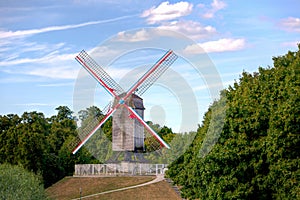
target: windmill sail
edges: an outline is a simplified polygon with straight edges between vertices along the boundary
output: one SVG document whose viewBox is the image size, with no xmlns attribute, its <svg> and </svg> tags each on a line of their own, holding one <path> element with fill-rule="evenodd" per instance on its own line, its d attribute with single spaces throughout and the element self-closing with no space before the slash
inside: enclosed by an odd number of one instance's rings
<svg viewBox="0 0 300 200">
<path fill-rule="evenodd" d="M 177 56 L 171 49 L 145 73 L 129 90 L 126 94 L 123 89 L 83 50 L 76 58 L 76 59 L 92 76 L 99 83 L 115 98 L 113 105 L 109 105 L 104 118 L 98 124 L 96 121 L 86 130 L 80 135 L 81 141 L 73 151 L 73 155 L 85 144 L 106 121 L 111 116 L 114 114 L 113 121 L 113 126 L 116 125 L 115 132 L 113 130 L 113 149 L 120 151 L 135 151 L 138 149 L 144 149 L 144 127 L 163 147 L 170 148 L 168 144 L 143 120 L 143 112 L 142 99 L 137 95 L 142 95 L 168 68 L 177 58 Z M 132 105 L 137 102 L 139 105 Z M 134 96 L 135 100 L 131 100 Z M 136 122 L 139 122 L 139 126 Z"/>
<path fill-rule="evenodd" d="M 169 50 L 166 54 L 162 56 L 162 58 L 153 65 L 134 85 L 133 88 L 135 88 L 135 94 L 139 95 L 140 96 L 150 87 L 154 84 L 161 75 L 173 64 L 178 57 L 172 50 Z M 136 88 L 134 87 L 137 86 Z"/>
<path fill-rule="evenodd" d="M 101 66 L 96 63 L 83 49 L 76 58 L 77 61 L 93 76 L 96 80 L 98 82 L 113 96 L 119 95 L 123 93 L 124 91 L 119 84 L 112 79 L 108 74 L 108 73 L 103 70 Z"/>
<path fill-rule="evenodd" d="M 108 120 L 110 116 L 112 116 L 115 111 L 119 106 L 120 104 L 116 105 L 111 111 L 109 111 L 101 121 L 95 126 L 96 122 L 95 124 L 96 121 L 89 126 L 85 131 L 83 131 L 81 136 L 79 137 L 83 137 L 85 138 L 81 138 L 81 141 L 75 148 L 72 152 L 74 154 L 90 139 L 103 124 Z"/>
</svg>

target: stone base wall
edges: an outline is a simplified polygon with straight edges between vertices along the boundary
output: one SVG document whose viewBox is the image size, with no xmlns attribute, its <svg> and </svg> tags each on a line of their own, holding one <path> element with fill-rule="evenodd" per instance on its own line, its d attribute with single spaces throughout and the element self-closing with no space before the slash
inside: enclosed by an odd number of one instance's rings
<svg viewBox="0 0 300 200">
<path fill-rule="evenodd" d="M 75 167 L 75 171 L 74 176 L 94 176 L 96 175 L 103 176 L 116 175 L 114 176 L 121 175 L 155 175 L 164 174 L 167 169 L 167 164 L 156 164 L 140 163 L 136 163 L 122 162 L 122 163 L 100 164 L 76 164 Z"/>
</svg>

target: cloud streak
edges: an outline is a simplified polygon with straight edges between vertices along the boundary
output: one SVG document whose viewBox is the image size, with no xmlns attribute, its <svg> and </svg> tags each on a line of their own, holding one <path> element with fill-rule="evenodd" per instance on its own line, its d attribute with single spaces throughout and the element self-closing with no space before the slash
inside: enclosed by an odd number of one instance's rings
<svg viewBox="0 0 300 200">
<path fill-rule="evenodd" d="M 182 20 L 180 21 L 164 22 L 164 23 L 160 25 L 155 28 L 154 29 L 158 31 L 160 30 L 164 30 L 181 33 L 182 34 L 190 38 L 195 40 L 207 38 L 212 36 L 216 34 L 217 32 L 215 28 L 211 26 L 204 26 L 200 23 L 195 21 L 189 20 Z M 140 42 L 150 40 L 152 39 L 152 35 L 151 32 L 146 29 L 143 29 L 138 31 L 129 33 L 124 31 L 118 33 L 117 40 L 116 38 L 117 41 L 132 42 Z"/>
<path fill-rule="evenodd" d="M 40 64 L 44 64 L 48 63 L 49 64 L 54 63 L 58 63 L 63 61 L 67 61 L 74 60 L 74 59 L 77 54 L 71 54 L 73 53 L 67 54 L 63 54 L 59 55 L 58 53 L 60 53 L 57 51 L 55 51 L 45 56 L 37 58 L 24 58 L 8 60 L 0 61 L 0 66 L 4 67 L 16 65 L 25 64 L 32 64 L 36 63 Z"/>
<path fill-rule="evenodd" d="M 13 104 L 16 106 L 20 106 L 24 107 L 23 106 L 32 107 L 36 107 L 39 106 L 37 107 L 44 106 L 52 106 L 56 104 L 52 104 L 40 103 L 25 103 L 23 104 Z"/>
<path fill-rule="evenodd" d="M 69 25 L 57 26 L 53 26 L 37 29 L 22 30 L 14 31 L 0 31 L 0 39 L 15 38 L 25 37 L 30 36 L 37 34 L 54 31 L 59 31 L 71 29 L 78 28 L 86 26 L 101 24 L 105 23 L 109 23 L 117 21 L 122 20 L 136 16 L 137 15 L 131 15 L 127 16 L 124 16 L 110 19 L 104 20 L 93 21 L 77 24 Z"/>
<path fill-rule="evenodd" d="M 176 21 L 165 23 L 159 26 L 158 29 L 161 29 L 173 31 L 181 33 L 193 39 L 198 40 L 196 39 L 201 39 L 209 37 L 213 35 L 217 32 L 215 28 L 211 26 L 204 26 L 198 22 L 189 20 L 188 21 L 184 21 L 183 20 L 179 21 Z"/>
<path fill-rule="evenodd" d="M 187 46 L 184 50 L 184 52 L 190 54 L 194 54 L 203 53 L 203 50 L 207 53 L 219 52 L 234 51 L 240 50 L 244 48 L 246 44 L 245 39 L 237 39 L 227 38 L 223 38 L 215 41 L 210 41 L 202 43 L 195 44 Z"/>
<path fill-rule="evenodd" d="M 77 77 L 79 66 L 75 65 L 76 64 L 75 59 L 76 54 L 70 53 L 66 54 L 62 54 L 61 55 L 59 51 L 55 51 L 51 53 L 41 57 L 35 58 L 20 58 L 8 60 L 0 61 L 0 65 L 1 71 L 10 74 L 18 74 L 29 75 L 39 77 L 57 79 L 74 79 Z"/>
<path fill-rule="evenodd" d="M 193 88 L 194 93 L 195 92 L 204 90 L 215 89 L 223 89 L 228 87 L 228 86 L 233 84 L 234 82 L 234 80 L 232 80 L 230 81 L 223 82 L 207 85 L 201 85 Z"/>
<path fill-rule="evenodd" d="M 143 29 L 139 31 L 137 31 L 137 32 L 133 34 L 127 33 L 124 31 L 118 33 L 117 39 L 118 41 L 131 42 L 139 42 L 149 40 L 151 37 L 148 32 L 144 29 Z"/>
<path fill-rule="evenodd" d="M 283 29 L 291 32 L 300 32 L 300 18 L 290 17 L 283 19 L 279 22 L 279 26 Z"/>
</svg>

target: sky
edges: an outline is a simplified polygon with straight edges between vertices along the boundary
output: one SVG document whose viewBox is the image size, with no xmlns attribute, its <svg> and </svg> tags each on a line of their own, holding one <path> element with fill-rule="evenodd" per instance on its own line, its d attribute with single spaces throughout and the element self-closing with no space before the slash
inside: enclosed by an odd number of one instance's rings
<svg viewBox="0 0 300 200">
<path fill-rule="evenodd" d="M 237 81 L 243 71 L 252 72 L 257 71 L 258 67 L 272 67 L 272 57 L 283 55 L 289 51 L 296 51 L 300 38 L 300 2 L 296 0 L 276 1 L 266 0 L 262 1 L 222 0 L 180 1 L 148 1 L 126 0 L 121 1 L 103 0 L 28 0 L 24 1 L 14 0 L 0 0 L 0 116 L 12 113 L 20 115 L 26 111 L 34 111 L 43 112 L 47 117 L 56 114 L 55 108 L 62 105 L 68 107 L 76 112 L 94 104 L 101 109 L 112 99 L 81 67 L 74 58 L 83 48 L 126 90 L 154 63 L 171 47 L 179 58 L 158 81 L 142 96 L 145 104 L 145 119 L 170 127 L 177 132 L 195 130 L 202 121 L 205 111 L 217 97 L 216 92 L 227 87 Z M 159 40 L 153 39 L 159 35 Z M 80 103 L 83 98 L 85 103 Z M 207 68 L 209 73 L 205 74 Z"/>
</svg>

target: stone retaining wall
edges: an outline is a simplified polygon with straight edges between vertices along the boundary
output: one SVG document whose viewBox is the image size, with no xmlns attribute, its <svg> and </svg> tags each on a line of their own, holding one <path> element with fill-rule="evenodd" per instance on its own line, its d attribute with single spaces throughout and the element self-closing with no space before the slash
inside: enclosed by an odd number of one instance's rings
<svg viewBox="0 0 300 200">
<path fill-rule="evenodd" d="M 74 176 L 84 176 L 103 175 L 155 175 L 164 174 L 167 169 L 167 165 L 165 164 L 158 164 L 138 163 L 122 162 L 122 163 L 100 164 L 76 164 L 75 167 L 75 171 Z"/>
</svg>

